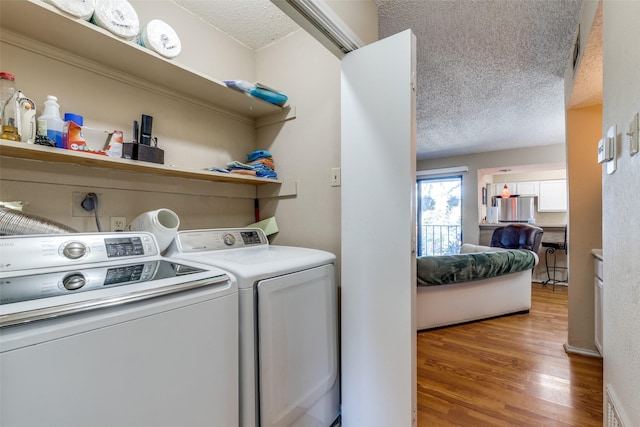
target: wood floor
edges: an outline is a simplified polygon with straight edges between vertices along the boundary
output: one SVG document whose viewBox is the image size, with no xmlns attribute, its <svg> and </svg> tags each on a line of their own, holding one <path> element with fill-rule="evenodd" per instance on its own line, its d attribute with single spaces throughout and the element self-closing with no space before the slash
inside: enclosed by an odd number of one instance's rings
<svg viewBox="0 0 640 427">
<path fill-rule="evenodd" d="M 534 283 L 532 287 L 532 308 L 530 313 L 504 317 L 419 333 L 417 363 L 418 427 L 553 426 L 601 427 L 603 423 L 602 408 L 602 359 L 566 354 L 563 348 L 567 338 L 567 287 L 556 286 L 556 290 Z"/>
</svg>

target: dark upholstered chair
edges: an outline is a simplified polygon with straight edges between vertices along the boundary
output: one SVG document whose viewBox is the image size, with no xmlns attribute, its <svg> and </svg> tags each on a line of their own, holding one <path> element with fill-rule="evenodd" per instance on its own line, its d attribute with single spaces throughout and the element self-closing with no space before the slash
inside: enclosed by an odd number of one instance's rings
<svg viewBox="0 0 640 427">
<path fill-rule="evenodd" d="M 495 229 L 493 233 L 490 245 L 492 247 L 497 247 L 509 249 L 527 249 L 537 254 L 542 239 L 543 229 L 539 227 L 528 224 L 513 223 Z"/>
</svg>

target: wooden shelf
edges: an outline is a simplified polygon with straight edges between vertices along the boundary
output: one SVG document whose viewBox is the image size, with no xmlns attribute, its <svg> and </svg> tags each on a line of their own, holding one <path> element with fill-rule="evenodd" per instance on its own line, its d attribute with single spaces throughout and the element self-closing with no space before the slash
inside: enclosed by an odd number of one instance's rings
<svg viewBox="0 0 640 427">
<path fill-rule="evenodd" d="M 206 181 L 254 185 L 281 184 L 282 181 L 273 179 L 221 173 L 202 170 L 185 170 L 159 164 L 112 157 L 44 146 L 6 140 L 0 140 L 0 156 L 51 162 L 72 164 L 105 169 L 127 171 L 160 175 L 171 177 L 185 178 Z"/>
<path fill-rule="evenodd" d="M 28 38 L 71 53 L 112 69 L 140 79 L 170 91 L 176 91 L 187 97 L 193 98 L 219 109 L 254 119 L 272 114 L 281 112 L 282 108 L 228 87 L 221 81 L 184 66 L 173 60 L 169 60 L 133 42 L 122 39 L 99 27 L 81 19 L 65 14 L 54 7 L 39 0 L 13 0 L 0 2 L 0 23 L 3 30 L 7 30 Z"/>
</svg>

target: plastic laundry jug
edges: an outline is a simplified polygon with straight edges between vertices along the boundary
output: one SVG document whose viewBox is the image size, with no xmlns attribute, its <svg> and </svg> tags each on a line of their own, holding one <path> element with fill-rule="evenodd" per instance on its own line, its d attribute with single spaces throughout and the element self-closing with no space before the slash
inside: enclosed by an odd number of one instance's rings
<svg viewBox="0 0 640 427">
<path fill-rule="evenodd" d="M 49 95 L 44 103 L 44 112 L 38 119 L 38 133 L 41 135 L 46 135 L 50 140 L 54 141 L 57 148 L 65 148 L 63 144 L 63 134 L 64 122 L 61 117 L 60 112 L 60 107 L 55 96 Z"/>
</svg>

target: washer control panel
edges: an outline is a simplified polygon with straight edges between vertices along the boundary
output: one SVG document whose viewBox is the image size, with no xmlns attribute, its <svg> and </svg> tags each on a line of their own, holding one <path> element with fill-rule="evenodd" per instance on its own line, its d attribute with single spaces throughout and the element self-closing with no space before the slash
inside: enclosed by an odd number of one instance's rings
<svg viewBox="0 0 640 427">
<path fill-rule="evenodd" d="M 269 243 L 263 230 L 258 228 L 240 228 L 236 229 L 222 229 L 179 231 L 173 243 L 169 249 L 169 255 L 173 252 L 179 252 L 184 253 L 221 250 L 261 246 L 268 246 Z"/>
<path fill-rule="evenodd" d="M 152 234 L 143 232 L 125 233 L 89 233 L 46 235 L 0 236 L 0 272 L 7 272 L 52 267 L 66 267 L 72 265 L 131 259 L 159 255 L 157 243 Z"/>
</svg>

